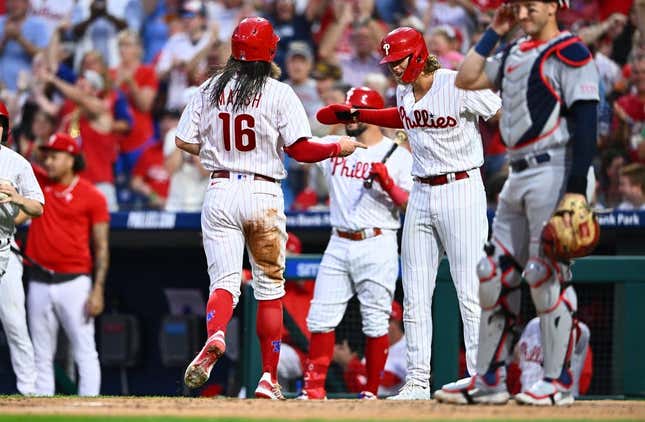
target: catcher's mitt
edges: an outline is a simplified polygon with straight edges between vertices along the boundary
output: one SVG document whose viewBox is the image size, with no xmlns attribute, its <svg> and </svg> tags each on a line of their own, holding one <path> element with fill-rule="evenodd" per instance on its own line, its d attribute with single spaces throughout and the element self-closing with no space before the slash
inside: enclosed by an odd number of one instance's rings
<svg viewBox="0 0 645 422">
<path fill-rule="evenodd" d="M 555 260 L 564 261 L 574 258 L 589 255 L 598 243 L 600 230 L 597 218 L 583 197 L 566 195 L 559 204 L 555 212 L 543 229 L 541 237 L 542 247 L 545 255 Z"/>
</svg>

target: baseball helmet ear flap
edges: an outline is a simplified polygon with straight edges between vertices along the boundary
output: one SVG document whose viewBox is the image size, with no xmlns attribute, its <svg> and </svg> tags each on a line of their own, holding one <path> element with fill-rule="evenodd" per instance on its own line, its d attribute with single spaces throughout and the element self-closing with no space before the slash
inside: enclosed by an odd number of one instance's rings
<svg viewBox="0 0 645 422">
<path fill-rule="evenodd" d="M 354 87 L 347 92 L 346 99 L 346 104 L 356 108 L 361 108 L 380 109 L 384 108 L 384 100 L 378 92 L 367 87 Z"/>
<path fill-rule="evenodd" d="M 9 129 L 9 113 L 7 108 L 4 102 L 0 101 L 0 125 L 3 129 L 2 134 L 0 141 L 1 144 L 5 144 L 8 137 Z"/>
<path fill-rule="evenodd" d="M 258 61 L 271 62 L 276 54 L 279 37 L 274 31 L 270 22 L 264 18 L 258 17 L 250 17 L 242 20 L 234 30 L 231 40 L 231 45 L 232 55 L 235 59 L 249 62 Z"/>
<path fill-rule="evenodd" d="M 425 41 L 422 34 L 418 31 L 410 27 L 401 27 L 392 31 L 383 38 L 380 48 L 383 57 L 380 63 L 383 64 L 397 62 L 407 57 L 410 57 L 407 67 L 401 78 L 404 83 L 411 83 L 420 75 L 425 65 L 426 60 L 429 55 Z"/>
</svg>

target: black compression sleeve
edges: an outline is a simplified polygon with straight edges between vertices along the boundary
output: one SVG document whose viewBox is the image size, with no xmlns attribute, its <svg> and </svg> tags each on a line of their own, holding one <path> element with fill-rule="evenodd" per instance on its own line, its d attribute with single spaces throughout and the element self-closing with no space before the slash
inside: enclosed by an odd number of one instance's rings
<svg viewBox="0 0 645 422">
<path fill-rule="evenodd" d="M 589 168 L 596 151 L 597 137 L 597 101 L 585 100 L 587 101 L 578 101 L 574 103 L 570 110 L 570 116 L 569 120 L 571 133 L 572 155 L 572 166 L 566 189 L 567 193 L 577 193 L 585 195 L 587 184 L 587 176 Z"/>
</svg>

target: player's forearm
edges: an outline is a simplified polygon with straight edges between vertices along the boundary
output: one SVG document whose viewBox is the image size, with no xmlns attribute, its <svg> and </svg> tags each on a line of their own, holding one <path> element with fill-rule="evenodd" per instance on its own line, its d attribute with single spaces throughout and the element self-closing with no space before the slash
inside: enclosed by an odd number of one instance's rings
<svg viewBox="0 0 645 422">
<path fill-rule="evenodd" d="M 394 182 L 386 191 L 386 192 L 390 197 L 395 205 L 400 208 L 405 208 L 409 197 L 409 192 L 396 185 Z"/>
<path fill-rule="evenodd" d="M 383 127 L 399 129 L 403 128 L 403 123 L 401 119 L 397 107 L 390 107 L 392 108 L 380 109 L 360 109 L 359 114 L 359 121 L 366 123 L 376 125 Z"/>
<path fill-rule="evenodd" d="M 43 214 L 43 205 L 39 202 L 35 200 L 27 198 L 21 196 L 19 200 L 15 202 L 19 209 L 31 217 L 37 217 Z"/>
<path fill-rule="evenodd" d="M 455 85 L 457 88 L 470 90 L 490 88 L 492 84 L 490 84 L 484 72 L 486 60 L 490 55 L 500 40 L 500 36 L 493 28 L 489 27 L 484 33 L 478 42 L 467 54 L 458 71 L 455 81 Z"/>
<path fill-rule="evenodd" d="M 15 226 L 19 226 L 23 224 L 29 220 L 30 216 L 20 209 L 18 213 L 14 219 L 14 224 Z"/>
<path fill-rule="evenodd" d="M 572 141 L 572 163 L 571 170 L 566 189 L 566 193 L 576 193 L 585 195 L 587 184 L 587 174 L 596 150 L 597 138 L 597 101 L 580 101 L 575 103 L 571 108 L 571 113 L 574 122 L 571 143 Z"/>
<path fill-rule="evenodd" d="M 327 143 L 316 141 L 310 139 L 302 138 L 284 149 L 287 154 L 297 161 L 307 163 L 315 163 L 339 155 L 341 148 L 340 143 Z"/>
<path fill-rule="evenodd" d="M 99 223 L 92 226 L 94 259 L 94 289 L 104 289 L 109 263 L 108 231 L 109 227 L 108 223 Z"/>
<path fill-rule="evenodd" d="M 180 138 L 176 137 L 175 140 L 176 147 L 183 151 L 187 152 L 190 154 L 198 156 L 200 152 L 201 146 L 200 144 L 196 144 L 184 142 Z"/>
</svg>

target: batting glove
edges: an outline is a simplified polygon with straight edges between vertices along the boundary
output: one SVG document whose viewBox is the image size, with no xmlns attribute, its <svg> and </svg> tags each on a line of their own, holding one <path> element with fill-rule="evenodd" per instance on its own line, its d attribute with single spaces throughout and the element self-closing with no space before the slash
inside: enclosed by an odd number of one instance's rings
<svg viewBox="0 0 645 422">
<path fill-rule="evenodd" d="M 370 176 L 374 175 L 375 180 L 377 180 L 381 186 L 386 192 L 390 190 L 393 186 L 394 182 L 392 178 L 389 174 L 387 168 L 385 164 L 380 162 L 375 162 L 371 164 Z"/>
<path fill-rule="evenodd" d="M 342 104 L 332 104 L 322 108 L 317 112 L 316 117 L 319 122 L 323 124 L 329 125 L 341 123 L 348 123 L 357 121 L 359 114 L 359 110 L 352 112 L 352 108 L 350 105 Z"/>
</svg>

